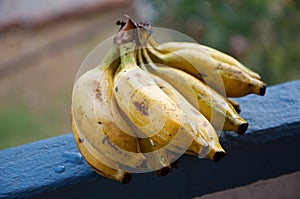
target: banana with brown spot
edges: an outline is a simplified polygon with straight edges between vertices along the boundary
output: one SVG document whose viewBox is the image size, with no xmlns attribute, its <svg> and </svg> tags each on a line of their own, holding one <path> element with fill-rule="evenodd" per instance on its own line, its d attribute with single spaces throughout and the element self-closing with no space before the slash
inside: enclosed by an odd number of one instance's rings
<svg viewBox="0 0 300 199">
<path fill-rule="evenodd" d="M 227 63 L 217 61 L 210 56 L 207 52 L 203 51 L 198 51 L 194 49 L 185 49 L 185 48 L 170 52 L 162 53 L 157 50 L 148 43 L 147 48 L 148 52 L 151 58 L 155 63 L 162 64 L 176 68 L 177 68 L 191 74 L 204 82 L 219 92 L 219 93 L 228 97 L 239 97 L 244 96 L 250 94 L 264 95 L 266 88 L 266 84 L 258 79 L 252 77 L 247 73 L 237 67 L 233 67 Z"/>
<path fill-rule="evenodd" d="M 122 168 L 123 169 L 130 172 L 138 168 L 143 168 L 146 163 L 145 157 L 140 152 L 137 138 L 124 132 L 118 127 L 111 111 L 111 108 L 113 100 L 113 75 L 120 62 L 119 59 L 119 51 L 117 47 L 113 47 L 105 57 L 99 66 L 83 74 L 74 84 L 72 96 L 72 117 L 73 127 L 76 123 L 76 134 L 88 144 L 96 151 L 103 155 L 97 158 L 103 157 L 103 164 L 118 170 Z M 107 159 L 112 161 L 105 162 Z"/>
<path fill-rule="evenodd" d="M 247 121 L 240 117 L 231 104 L 228 100 L 219 94 L 213 89 L 206 85 L 202 82 L 193 76 L 181 70 L 174 68 L 166 66 L 159 66 L 153 63 L 151 59 L 148 54 L 146 49 L 143 49 L 143 54 L 148 63 L 146 66 L 152 73 L 160 77 L 169 83 L 175 88 L 197 109 L 209 120 L 216 129 L 221 130 L 229 130 L 237 132 L 239 134 L 243 134 L 246 132 L 248 125 Z"/>
<path fill-rule="evenodd" d="M 97 150 L 83 138 L 78 136 L 80 135 L 77 133 L 81 131 L 78 128 L 77 124 L 73 119 L 73 113 L 71 113 L 72 119 L 72 129 L 73 133 L 76 143 L 77 147 L 81 153 L 84 158 L 94 171 L 103 176 L 107 178 L 115 180 L 120 182 L 124 184 L 128 183 L 131 179 L 131 174 L 120 169 L 117 169 L 109 167 L 108 165 L 116 165 L 116 162 L 114 162 L 105 157 L 105 155 Z"/>
<path fill-rule="evenodd" d="M 157 76 L 153 75 L 153 77 L 156 83 L 164 93 L 170 97 L 177 105 L 181 107 L 183 113 L 187 117 L 193 122 L 203 139 L 207 142 L 209 146 L 209 150 L 205 156 L 215 161 L 219 161 L 225 154 L 224 150 L 221 146 L 219 142 L 218 137 L 216 132 L 208 120 L 185 99 L 174 87 L 164 80 Z M 147 63 L 142 67 L 149 71 L 155 71 L 158 67 L 150 59 L 146 54 L 146 50 L 143 49 L 144 53 L 143 54 Z M 187 92 L 193 92 L 195 91 L 188 89 L 192 87 L 186 87 Z M 184 153 L 191 154 L 189 150 Z"/>
<path fill-rule="evenodd" d="M 120 45 L 121 59 L 121 63 L 119 69 L 115 75 L 114 80 L 114 94 L 119 105 L 122 110 L 135 125 L 143 132 L 145 137 L 150 138 L 161 148 L 164 147 L 168 147 L 175 153 L 181 154 L 188 149 L 196 155 L 201 155 L 204 149 L 207 148 L 207 144 L 199 134 L 193 125 L 193 123 L 186 118 L 182 116 L 182 111 L 157 85 L 150 74 L 138 67 L 136 63 L 135 44 L 134 42 L 128 42 L 128 43 Z"/>
<path fill-rule="evenodd" d="M 172 42 L 158 43 L 152 39 L 150 39 L 151 44 L 158 50 L 161 52 L 169 52 L 176 51 L 182 49 L 193 49 L 197 51 L 203 51 L 207 52 L 209 56 L 218 62 L 222 62 L 238 68 L 249 74 L 250 76 L 254 78 L 259 79 L 261 78 L 259 74 L 250 69 L 242 64 L 237 60 L 229 55 L 210 47 L 196 43 L 188 42 Z"/>
</svg>

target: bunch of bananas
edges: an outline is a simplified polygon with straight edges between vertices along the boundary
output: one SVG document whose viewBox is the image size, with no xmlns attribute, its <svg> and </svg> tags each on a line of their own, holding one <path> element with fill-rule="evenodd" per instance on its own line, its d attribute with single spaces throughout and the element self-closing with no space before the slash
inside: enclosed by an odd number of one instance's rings
<svg viewBox="0 0 300 199">
<path fill-rule="evenodd" d="M 219 142 L 217 130 L 233 131 L 241 135 L 247 131 L 248 123 L 239 115 L 240 109 L 239 104 L 226 97 L 239 97 L 251 94 L 264 95 L 267 85 L 261 81 L 258 74 L 247 68 L 235 59 L 223 53 L 209 47 L 194 43 L 176 42 L 158 43 L 152 38 L 149 24 L 135 23 L 129 18 L 126 23 L 120 21 L 121 28 L 115 36 L 113 46 L 98 66 L 82 75 L 75 83 L 73 88 L 71 112 L 72 120 L 72 128 L 78 148 L 89 165 L 98 173 L 108 178 L 125 183 L 131 181 L 130 173 L 156 171 L 157 176 L 163 176 L 171 172 L 176 165 L 176 160 L 183 154 L 195 155 L 201 158 L 206 157 L 216 162 L 225 156 L 225 152 Z"/>
</svg>

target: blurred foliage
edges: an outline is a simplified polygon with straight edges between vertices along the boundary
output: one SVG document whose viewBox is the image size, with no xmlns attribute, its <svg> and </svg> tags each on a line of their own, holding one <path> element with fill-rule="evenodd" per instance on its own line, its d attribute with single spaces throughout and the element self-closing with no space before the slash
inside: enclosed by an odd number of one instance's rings
<svg viewBox="0 0 300 199">
<path fill-rule="evenodd" d="M 17 105 L 13 105 L 4 107 L 1 107 L 0 118 L 0 150 L 14 146 L 23 144 L 37 140 L 44 139 L 56 135 L 60 133 L 60 129 L 62 118 L 56 119 L 58 114 L 43 116 L 34 114 L 31 109 L 21 104 Z"/>
<path fill-rule="evenodd" d="M 264 0 L 266 1 L 254 0 L 241 1 L 235 0 L 222 1 L 216 0 L 155 0 L 147 2 L 151 4 L 153 12 L 152 21 L 155 26 L 160 26 L 177 30 L 190 36 L 199 42 L 223 51 L 232 55 L 238 59 L 247 66 L 253 69 L 261 74 L 263 79 L 268 85 L 281 83 L 293 79 L 300 78 L 300 5 L 299 1 L 287 0 Z"/>
<path fill-rule="evenodd" d="M 27 131 L 27 129 L 36 129 L 37 131 L 42 130 L 40 126 L 35 125 L 35 121 L 34 121 L 32 116 L 31 116 L 26 108 L 22 106 L 17 106 L 19 107 L 1 107 L 0 120 L 0 130 L 1 134 L 0 135 L 1 139 L 0 144 L 0 150 L 11 146 L 10 143 L 25 143 L 31 137 Z M 15 136 L 15 132 L 19 132 L 19 136 Z"/>
</svg>

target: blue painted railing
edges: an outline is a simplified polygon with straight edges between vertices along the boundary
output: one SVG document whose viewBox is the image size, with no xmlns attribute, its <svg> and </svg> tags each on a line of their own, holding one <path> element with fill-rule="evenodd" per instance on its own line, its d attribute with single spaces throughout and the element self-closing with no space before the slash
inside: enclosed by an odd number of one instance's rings
<svg viewBox="0 0 300 199">
<path fill-rule="evenodd" d="M 242 116 L 248 120 L 250 124 L 248 132 L 243 137 L 230 132 L 221 135 L 221 142 L 227 152 L 227 156 L 218 163 L 203 159 L 199 159 L 185 155 L 179 159 L 179 168 L 167 176 L 160 178 L 156 177 L 154 173 L 134 174 L 132 182 L 126 185 L 103 178 L 92 171 L 79 154 L 74 141 L 72 134 L 68 134 L 0 151 L 0 198 L 163 198 L 191 198 L 197 196 L 251 183 L 261 179 L 266 179 L 300 170 L 299 148 L 300 144 L 300 79 L 268 88 L 266 95 L 262 97 L 251 95 L 236 100 L 241 104 Z"/>
</svg>

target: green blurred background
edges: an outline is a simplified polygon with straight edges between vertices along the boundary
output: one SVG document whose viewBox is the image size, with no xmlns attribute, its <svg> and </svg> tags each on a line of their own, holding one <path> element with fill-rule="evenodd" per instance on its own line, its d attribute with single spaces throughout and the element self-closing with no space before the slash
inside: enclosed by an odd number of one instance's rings
<svg viewBox="0 0 300 199">
<path fill-rule="evenodd" d="M 153 9 L 158 11 L 153 15 L 154 23 L 164 27 L 174 29 L 187 34 L 197 41 L 228 53 L 232 55 L 240 60 L 249 67 L 260 73 L 268 85 L 276 84 L 300 77 L 300 5 L 299 1 L 289 1 L 267 0 L 263 1 L 257 0 L 249 0 L 243 1 L 233 0 L 227 1 L 211 0 L 207 1 L 191 0 L 178 0 L 174 1 L 168 0 L 165 1 L 156 0 L 152 1 Z"/>
<path fill-rule="evenodd" d="M 77 69 L 87 54 L 100 42 L 115 33 L 118 28 L 114 25 L 116 20 L 121 18 L 126 13 L 138 20 L 150 20 L 154 26 L 173 29 L 186 34 L 199 42 L 223 51 L 235 57 L 247 66 L 260 73 L 264 81 L 269 85 L 277 84 L 291 80 L 300 78 L 300 8 L 299 1 L 287 0 L 269 0 L 261 1 L 257 0 L 245 1 L 231 0 L 227 1 L 209 0 L 164 0 L 166 1 L 156 0 L 151 1 L 139 0 L 134 1 L 124 0 L 123 4 L 116 3 L 112 6 L 95 5 L 99 9 L 90 9 L 84 13 L 77 10 L 63 17 L 40 21 L 17 26 L 7 27 L 0 31 L 0 96 L 0 149 L 6 148 L 62 134 L 71 132 L 69 114 L 71 92 Z M 115 1 L 108 1 L 111 5 Z"/>
</svg>

